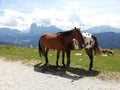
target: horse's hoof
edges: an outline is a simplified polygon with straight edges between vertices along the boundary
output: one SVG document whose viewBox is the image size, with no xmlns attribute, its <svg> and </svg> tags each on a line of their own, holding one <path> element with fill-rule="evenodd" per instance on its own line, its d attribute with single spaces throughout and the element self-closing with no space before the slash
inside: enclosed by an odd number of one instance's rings
<svg viewBox="0 0 120 90">
<path fill-rule="evenodd" d="M 48 64 L 49 63 L 45 63 L 44 66 L 47 66 Z"/>
<path fill-rule="evenodd" d="M 59 67 L 58 63 L 56 66 L 57 67 Z"/>
<path fill-rule="evenodd" d="M 66 67 L 70 67 L 70 64 L 66 64 Z"/>
<path fill-rule="evenodd" d="M 89 71 L 92 71 L 92 68 L 89 68 Z"/>
<path fill-rule="evenodd" d="M 64 65 L 63 63 L 63 67 L 66 67 L 65 63 Z"/>
</svg>

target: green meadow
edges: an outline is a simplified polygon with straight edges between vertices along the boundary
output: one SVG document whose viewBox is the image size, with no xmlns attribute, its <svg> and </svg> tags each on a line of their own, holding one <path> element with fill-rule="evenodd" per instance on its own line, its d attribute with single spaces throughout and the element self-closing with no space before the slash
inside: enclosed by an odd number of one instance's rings
<svg viewBox="0 0 120 90">
<path fill-rule="evenodd" d="M 5 60 L 10 61 L 24 61 L 28 62 L 32 61 L 44 63 L 45 61 L 43 56 L 41 57 L 40 57 L 38 52 L 38 48 L 23 47 L 17 46 L 7 46 L 1 45 L 0 48 L 0 56 L 1 58 L 5 58 Z M 116 49 L 114 51 L 114 56 L 110 55 L 104 56 L 98 55 L 94 55 L 94 62 L 93 69 L 101 71 L 107 71 L 116 72 L 120 72 L 120 50 Z M 88 69 L 89 63 L 90 62 L 89 58 L 86 53 L 84 49 L 83 50 L 73 51 L 72 50 L 71 57 L 71 66 L 76 66 L 81 68 Z M 50 50 L 48 55 L 49 61 L 50 64 L 55 65 L 56 59 L 56 51 Z M 61 61 L 62 63 L 61 56 L 60 54 L 59 64 L 62 66 Z M 66 62 L 66 58 L 65 56 L 65 60 Z M 78 55 L 81 54 L 83 55 Z"/>
<path fill-rule="evenodd" d="M 5 61 L 20 61 L 25 64 L 28 65 L 34 66 L 35 65 L 39 63 L 45 64 L 43 63 L 45 63 L 44 56 L 40 57 L 38 52 L 38 48 L 32 47 L 33 48 L 29 47 L 15 46 L 10 46 L 0 45 L 0 58 L 4 58 Z M 101 73 L 110 73 L 115 74 L 116 72 L 119 78 L 120 74 L 120 50 L 118 49 L 114 49 L 114 54 L 113 56 L 111 55 L 104 56 L 100 55 L 94 55 L 93 70 L 99 71 Z M 81 69 L 88 70 L 89 66 L 89 62 L 90 62 L 89 58 L 86 53 L 84 49 L 83 50 L 73 51 L 71 53 L 71 63 L 70 67 L 74 67 L 81 68 Z M 54 66 L 56 65 L 55 61 L 56 63 L 56 51 L 50 50 L 48 56 L 49 60 L 49 64 Z M 59 65 L 62 66 L 61 54 L 59 60 Z M 66 58 L 65 56 L 65 60 L 66 62 Z"/>
</svg>

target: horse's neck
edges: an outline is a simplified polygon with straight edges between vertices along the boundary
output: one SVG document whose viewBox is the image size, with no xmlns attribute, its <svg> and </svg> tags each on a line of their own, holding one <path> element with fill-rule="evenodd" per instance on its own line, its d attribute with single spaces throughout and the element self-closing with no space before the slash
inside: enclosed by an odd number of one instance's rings
<svg viewBox="0 0 120 90">
<path fill-rule="evenodd" d="M 71 42 L 73 38 L 71 36 L 68 36 L 64 37 L 60 37 L 62 41 L 63 42 L 65 43 L 63 44 L 67 44 Z"/>
<path fill-rule="evenodd" d="M 73 39 L 74 38 L 70 36 L 65 38 L 67 44 L 71 42 Z"/>
</svg>

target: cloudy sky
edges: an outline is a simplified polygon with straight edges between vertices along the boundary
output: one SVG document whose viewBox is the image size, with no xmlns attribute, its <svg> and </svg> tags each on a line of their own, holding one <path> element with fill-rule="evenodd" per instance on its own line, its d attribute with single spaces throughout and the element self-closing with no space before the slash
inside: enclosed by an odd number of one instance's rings
<svg viewBox="0 0 120 90">
<path fill-rule="evenodd" d="M 60 28 L 65 29 L 70 29 L 74 27 L 74 26 L 79 27 L 80 27 L 83 29 L 95 26 L 104 25 L 109 25 L 115 27 L 120 27 L 120 0 L 0 0 L 0 27 L 8 27 L 22 30 L 29 29 L 30 25 L 34 22 L 38 24 L 39 25 L 54 25 Z"/>
</svg>

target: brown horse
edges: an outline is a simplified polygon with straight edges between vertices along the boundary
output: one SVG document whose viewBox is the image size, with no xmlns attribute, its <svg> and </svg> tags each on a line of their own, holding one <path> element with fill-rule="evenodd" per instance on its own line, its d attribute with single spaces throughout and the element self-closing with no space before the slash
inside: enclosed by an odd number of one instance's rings
<svg viewBox="0 0 120 90">
<path fill-rule="evenodd" d="M 108 50 L 107 48 L 106 53 L 113 55 L 114 55 L 114 51 L 112 50 Z"/>
<path fill-rule="evenodd" d="M 84 48 L 86 52 L 90 59 L 89 70 L 92 70 L 93 64 L 93 52 L 92 52 L 94 49 L 96 55 L 96 51 L 97 52 L 101 53 L 99 48 L 97 39 L 94 35 L 87 33 L 82 33 L 82 35 L 84 39 L 84 46 L 82 47 L 80 47 L 80 49 Z M 66 52 L 67 54 L 67 64 L 69 67 L 70 63 L 70 54 L 71 50 L 74 50 L 77 45 L 75 45 L 75 40 L 73 40 L 68 44 Z M 77 41 L 77 40 L 76 39 L 76 41 Z"/>
<path fill-rule="evenodd" d="M 111 49 L 112 50 L 106 49 L 104 49 L 100 48 L 101 52 L 101 53 L 105 54 L 109 54 L 114 55 L 114 51 Z"/>
<path fill-rule="evenodd" d="M 45 58 L 46 63 L 44 64 L 47 65 L 48 63 L 48 56 L 47 56 L 49 49 L 56 49 L 57 51 L 57 55 L 56 66 L 58 66 L 58 62 L 60 51 L 62 51 L 62 62 L 63 66 L 65 66 L 64 59 L 64 54 L 65 54 L 68 43 L 70 43 L 73 38 L 75 38 L 75 39 L 79 41 L 77 42 L 81 43 L 83 40 L 80 30 L 80 29 L 75 27 L 75 28 L 69 31 L 61 32 L 54 34 L 44 34 L 40 37 L 39 42 L 39 46 L 38 44 L 39 50 L 40 57 L 42 53 L 43 54 Z"/>
<path fill-rule="evenodd" d="M 108 49 L 104 49 L 100 48 L 101 54 L 106 54 L 107 50 Z"/>
</svg>

